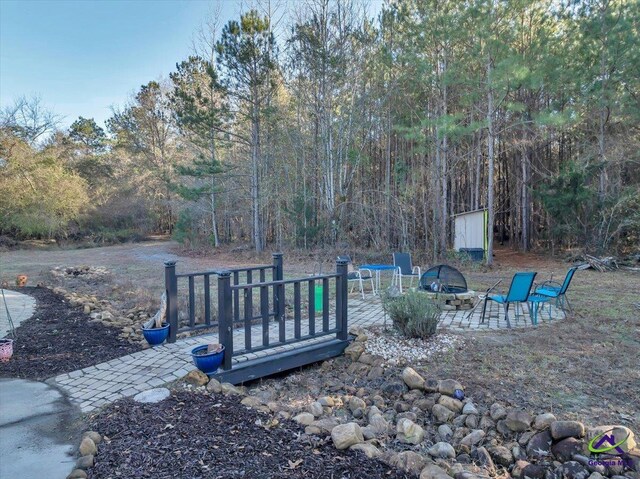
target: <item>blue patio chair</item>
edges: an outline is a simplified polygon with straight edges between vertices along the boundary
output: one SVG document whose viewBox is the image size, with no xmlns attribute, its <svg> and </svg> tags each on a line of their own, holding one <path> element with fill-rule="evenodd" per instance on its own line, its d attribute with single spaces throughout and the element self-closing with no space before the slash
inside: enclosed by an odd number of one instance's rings
<svg viewBox="0 0 640 479">
<path fill-rule="evenodd" d="M 348 282 L 353 282 L 350 292 L 353 292 L 356 283 L 358 283 L 363 300 L 365 298 L 364 291 L 364 281 L 370 281 L 372 288 L 372 292 L 375 293 L 375 289 L 373 280 L 373 276 L 371 271 L 367 269 L 356 269 L 354 266 L 350 256 L 348 255 L 341 255 L 336 258 L 339 260 L 348 261 L 348 271 L 347 276 Z"/>
<path fill-rule="evenodd" d="M 570 312 L 573 313 L 573 309 L 566 295 L 567 290 L 575 273 L 578 268 L 576 267 L 571 267 L 568 271 L 562 284 L 551 280 L 546 281 L 536 287 L 535 294 L 547 297 L 556 300 L 556 307 L 561 308 L 566 317 L 565 303 L 568 307 Z"/>
<path fill-rule="evenodd" d="M 503 305 L 505 314 L 505 319 L 509 328 L 511 328 L 508 313 L 509 307 L 511 303 L 526 303 L 537 272 L 521 272 L 514 275 L 508 292 L 506 295 L 487 295 L 484 300 L 484 302 L 481 322 L 484 322 L 486 310 L 487 302 L 491 300 Z"/>
<path fill-rule="evenodd" d="M 410 277 L 410 287 L 412 286 L 414 278 L 420 279 L 421 271 L 419 266 L 413 266 L 410 253 L 393 253 L 393 260 L 394 264 L 397 268 L 394 272 L 392 283 L 397 282 L 400 291 L 402 294 L 402 277 Z"/>
</svg>

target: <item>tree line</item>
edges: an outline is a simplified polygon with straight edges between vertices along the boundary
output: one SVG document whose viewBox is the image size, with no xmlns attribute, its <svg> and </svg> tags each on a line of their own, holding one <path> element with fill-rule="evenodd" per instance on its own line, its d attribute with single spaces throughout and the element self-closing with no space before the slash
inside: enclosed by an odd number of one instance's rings
<svg viewBox="0 0 640 479">
<path fill-rule="evenodd" d="M 21 99 L 3 111 L 1 124 L 0 230 L 15 236 L 134 233 L 169 231 L 182 242 L 219 244 L 243 241 L 260 251 L 268 246 L 308 248 L 339 243 L 378 249 L 402 249 L 425 252 L 433 258 L 444 257 L 452 244 L 452 215 L 487 207 L 491 242 L 507 243 L 517 249 L 581 247 L 592 252 L 636 249 L 640 241 L 640 63 L 639 33 L 640 3 L 636 0 L 407 0 L 388 2 L 376 18 L 370 18 L 364 4 L 356 0 L 304 0 L 281 12 L 260 4 L 219 28 L 210 21 L 192 55 L 178 62 L 168 79 L 148 82 L 108 120 L 105 133 L 93 120 L 80 117 L 67 131 L 56 131 L 54 118 L 39 109 L 39 101 Z"/>
</svg>

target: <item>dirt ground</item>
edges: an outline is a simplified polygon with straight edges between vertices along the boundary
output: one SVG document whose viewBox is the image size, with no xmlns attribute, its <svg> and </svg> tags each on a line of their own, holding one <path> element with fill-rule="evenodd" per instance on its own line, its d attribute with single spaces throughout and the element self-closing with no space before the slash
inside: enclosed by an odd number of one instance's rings
<svg viewBox="0 0 640 479">
<path fill-rule="evenodd" d="M 563 417 L 579 417 L 591 424 L 622 423 L 640 432 L 640 308 L 640 273 L 622 270 L 606 273 L 587 270 L 577 272 L 568 294 L 576 312 L 569 319 L 532 329 L 469 334 L 464 349 L 430 360 L 419 368 L 432 377 L 455 377 L 468 387 L 483 391 L 487 396 L 524 407 L 549 410 Z M 169 240 L 78 250 L 29 250 L 0 252 L 0 279 L 12 280 L 19 273 L 30 275 L 29 283 L 52 281 L 48 271 L 55 266 L 77 266 L 83 264 L 108 267 L 113 273 L 107 284 L 95 285 L 93 292 L 106 299 L 121 298 L 124 307 L 155 300 L 163 289 L 163 260 L 177 260 L 177 272 L 196 271 L 221 267 L 271 263 L 270 253 L 257 257 L 249 251 L 228 249 L 209 255 L 187 254 Z M 507 248 L 496 251 L 496 265 L 488 270 L 482 266 L 466 264 L 459 266 L 472 289 L 482 291 L 500 279 L 504 281 L 497 290 L 506 291 L 512 274 L 517 271 L 538 271 L 537 283 L 552 277 L 561 281 L 571 264 L 544 255 L 515 253 Z M 335 251 L 306 253 L 285 253 L 285 275 L 291 277 L 316 271 L 318 258 L 325 258 L 324 271 L 330 270 Z M 389 262 L 390 254 L 362 253 L 351 256 L 359 262 Z"/>
</svg>

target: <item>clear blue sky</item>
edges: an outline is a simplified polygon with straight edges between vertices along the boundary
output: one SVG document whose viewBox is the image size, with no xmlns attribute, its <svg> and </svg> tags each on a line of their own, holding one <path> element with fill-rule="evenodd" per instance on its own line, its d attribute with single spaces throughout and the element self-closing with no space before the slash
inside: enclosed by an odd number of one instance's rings
<svg viewBox="0 0 640 479">
<path fill-rule="evenodd" d="M 0 105 L 5 106 L 21 95 L 39 94 L 45 106 L 66 117 L 63 122 L 66 127 L 79 116 L 94 117 L 100 125 L 111 116 L 110 106 L 123 104 L 131 93 L 148 81 L 167 76 L 175 68 L 175 64 L 190 55 L 193 35 L 209 13 L 213 11 L 215 4 L 207 0 L 162 0 L 158 1 L 92 0 L 65 1 L 41 0 L 0 0 Z M 227 0 L 220 3 L 222 23 L 239 15 L 241 1 Z"/>
</svg>

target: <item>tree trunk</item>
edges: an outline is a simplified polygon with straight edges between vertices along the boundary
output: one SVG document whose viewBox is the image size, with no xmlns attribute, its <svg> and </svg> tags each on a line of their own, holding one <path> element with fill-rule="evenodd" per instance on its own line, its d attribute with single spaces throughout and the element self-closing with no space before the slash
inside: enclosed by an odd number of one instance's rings
<svg viewBox="0 0 640 479">
<path fill-rule="evenodd" d="M 487 95 L 487 102 L 488 146 L 487 197 L 488 215 L 487 228 L 488 242 L 486 264 L 490 267 L 493 263 L 493 234 L 495 213 L 494 204 L 494 165 L 495 161 L 494 154 L 494 135 L 493 106 L 494 100 L 491 82 L 492 70 L 492 61 L 490 57 L 487 62 L 487 82 L 488 86 Z"/>
</svg>

